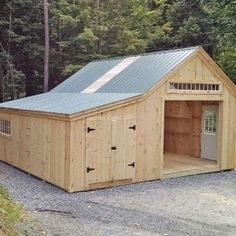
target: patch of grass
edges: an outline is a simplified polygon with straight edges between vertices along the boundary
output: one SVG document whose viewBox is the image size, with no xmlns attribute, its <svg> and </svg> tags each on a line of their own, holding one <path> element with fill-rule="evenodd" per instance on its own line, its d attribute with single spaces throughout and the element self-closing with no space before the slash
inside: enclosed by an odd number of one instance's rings
<svg viewBox="0 0 236 236">
<path fill-rule="evenodd" d="M 22 215 L 22 208 L 11 200 L 8 193 L 0 186 L 0 233 L 1 235 L 1 231 L 7 235 L 8 236 L 17 236 L 22 235 L 15 230 L 14 225 L 21 219 Z"/>
</svg>

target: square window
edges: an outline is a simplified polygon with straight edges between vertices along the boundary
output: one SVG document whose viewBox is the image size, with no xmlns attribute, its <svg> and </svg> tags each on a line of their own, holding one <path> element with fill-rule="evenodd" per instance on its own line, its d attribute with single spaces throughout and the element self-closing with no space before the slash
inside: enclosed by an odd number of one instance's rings
<svg viewBox="0 0 236 236">
<path fill-rule="evenodd" d="M 10 130 L 11 132 L 10 125 L 11 125 L 9 120 L 1 119 L 0 120 L 0 133 L 6 135 L 10 135 Z"/>
</svg>

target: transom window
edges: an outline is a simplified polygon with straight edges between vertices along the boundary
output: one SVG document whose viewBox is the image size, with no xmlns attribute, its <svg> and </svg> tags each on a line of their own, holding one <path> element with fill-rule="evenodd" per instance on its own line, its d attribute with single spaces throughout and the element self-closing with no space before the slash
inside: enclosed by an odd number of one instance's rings
<svg viewBox="0 0 236 236">
<path fill-rule="evenodd" d="M 205 134 L 210 134 L 215 135 L 216 133 L 216 122 L 217 116 L 215 111 L 205 111 L 204 122 L 204 130 Z"/>
<path fill-rule="evenodd" d="M 10 122 L 9 120 L 1 119 L 0 120 L 0 134 L 10 135 L 11 130 L 10 126 Z"/>
<path fill-rule="evenodd" d="M 219 91 L 220 89 L 220 84 L 214 84 L 196 83 L 180 83 L 170 82 L 169 85 L 169 89 L 172 90 L 190 91 Z"/>
</svg>

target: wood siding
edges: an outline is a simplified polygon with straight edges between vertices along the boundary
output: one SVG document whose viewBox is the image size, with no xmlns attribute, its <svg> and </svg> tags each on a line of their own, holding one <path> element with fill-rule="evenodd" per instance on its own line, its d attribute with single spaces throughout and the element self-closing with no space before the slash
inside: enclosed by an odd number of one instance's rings
<svg viewBox="0 0 236 236">
<path fill-rule="evenodd" d="M 66 177 L 65 168 L 65 122 L 61 121 L 40 118 L 20 115 L 11 114 L 0 112 L 0 118 L 11 120 L 11 135 L 8 137 L 0 134 L 0 160 L 1 160 L 19 168 L 36 176 L 54 184 L 62 188 L 65 188 L 65 175 Z"/>
</svg>

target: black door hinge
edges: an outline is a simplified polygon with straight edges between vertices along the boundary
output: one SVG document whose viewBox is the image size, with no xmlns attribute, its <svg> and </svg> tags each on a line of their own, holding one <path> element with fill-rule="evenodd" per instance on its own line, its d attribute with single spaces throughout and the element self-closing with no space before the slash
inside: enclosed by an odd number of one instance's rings
<svg viewBox="0 0 236 236">
<path fill-rule="evenodd" d="M 135 166 L 135 162 L 132 163 L 127 165 L 134 168 Z"/>
<path fill-rule="evenodd" d="M 95 131 L 95 129 L 88 127 L 87 126 L 87 131 L 88 133 L 92 131 Z"/>
<path fill-rule="evenodd" d="M 137 130 L 136 129 L 136 125 L 132 125 L 134 126 L 130 126 L 129 129 Z"/>
<path fill-rule="evenodd" d="M 89 173 L 91 171 L 95 170 L 95 168 L 93 168 L 87 167 L 87 173 Z"/>
<path fill-rule="evenodd" d="M 113 146 L 112 145 L 111 150 L 117 150 L 117 147 Z"/>
</svg>

